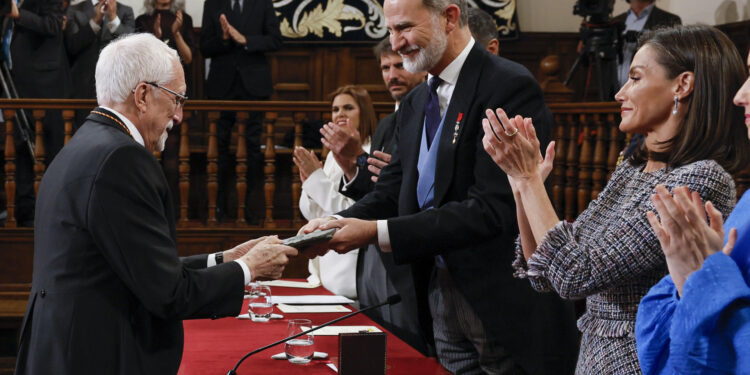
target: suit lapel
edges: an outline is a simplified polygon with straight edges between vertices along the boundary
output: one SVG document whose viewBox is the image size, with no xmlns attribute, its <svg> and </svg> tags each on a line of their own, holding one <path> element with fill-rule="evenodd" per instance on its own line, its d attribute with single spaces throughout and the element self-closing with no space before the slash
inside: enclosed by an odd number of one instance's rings
<svg viewBox="0 0 750 375">
<path fill-rule="evenodd" d="M 483 52 L 476 42 L 462 67 L 448 107 L 446 111 L 445 118 L 440 138 L 435 175 L 435 192 L 434 201 L 437 208 L 446 193 L 453 175 L 455 163 L 455 152 L 462 139 L 462 135 L 469 119 L 469 111 L 474 100 L 474 96 L 479 79 L 484 57 Z"/>
</svg>

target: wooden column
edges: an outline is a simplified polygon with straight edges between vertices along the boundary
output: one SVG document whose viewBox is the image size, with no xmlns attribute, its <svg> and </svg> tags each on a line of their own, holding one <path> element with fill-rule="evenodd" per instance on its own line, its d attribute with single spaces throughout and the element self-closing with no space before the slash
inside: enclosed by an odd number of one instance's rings
<svg viewBox="0 0 750 375">
<path fill-rule="evenodd" d="M 73 134 L 73 123 L 75 115 L 75 110 L 62 110 L 62 114 L 64 122 L 64 144 L 67 144 L 71 138 Z"/>
<path fill-rule="evenodd" d="M 179 183 L 180 205 L 180 215 L 178 225 L 184 227 L 188 225 L 188 202 L 190 186 L 189 178 L 190 176 L 190 157 L 189 138 L 188 134 L 189 120 L 192 116 L 192 112 L 188 111 L 184 111 L 184 118 L 180 128 L 179 163 Z"/>
<path fill-rule="evenodd" d="M 292 226 L 296 228 L 302 224 L 302 219 L 300 214 L 299 205 L 302 184 L 300 179 L 299 170 L 296 164 L 292 163 L 292 201 L 293 215 Z M 294 130 L 295 134 L 294 141 L 294 147 L 303 147 L 302 136 L 302 132 L 303 122 L 306 116 L 305 113 L 296 112 L 294 115 Z"/>
<path fill-rule="evenodd" d="M 567 151 L 565 156 L 566 164 L 565 181 L 566 179 L 565 190 L 565 219 L 570 221 L 574 220 L 577 215 L 576 199 L 576 195 L 578 174 L 577 170 L 578 166 L 578 141 L 579 135 L 575 115 L 570 115 L 566 116 L 566 126 L 568 134 L 567 145 Z"/>
<path fill-rule="evenodd" d="M 596 128 L 594 153 L 593 160 L 592 189 L 590 199 L 595 200 L 600 192 L 602 191 L 607 179 L 607 151 L 606 153 L 607 143 L 606 139 L 607 133 L 605 125 L 601 115 L 597 114 L 594 117 L 594 124 Z"/>
<path fill-rule="evenodd" d="M 563 115 L 554 115 L 555 129 L 554 139 L 556 143 L 555 146 L 555 155 L 554 164 L 552 172 L 552 198 L 558 217 L 564 217 L 564 208 L 565 198 L 564 194 L 565 184 L 565 151 L 567 142 L 565 138 L 566 126 Z"/>
<path fill-rule="evenodd" d="M 236 225 L 240 227 L 248 226 L 245 217 L 247 186 L 247 141 L 245 136 L 245 132 L 249 116 L 248 112 L 237 112 L 236 121 L 238 132 L 236 154 L 236 177 L 237 199 L 238 203 Z"/>
<path fill-rule="evenodd" d="M 5 136 L 5 188 L 7 207 L 7 218 L 5 221 L 5 228 L 15 228 L 17 224 L 15 217 L 15 195 L 16 191 L 15 172 L 15 147 L 13 134 L 14 128 L 15 110 L 9 110 L 5 109 L 3 113 L 5 120 L 6 129 Z"/>
<path fill-rule="evenodd" d="M 577 214 L 580 214 L 588 205 L 590 199 L 591 187 L 592 163 L 592 157 L 593 149 L 591 139 L 591 131 L 592 127 L 589 122 L 590 118 L 585 114 L 580 114 L 581 132 L 582 140 L 579 158 L 579 162 L 577 208 Z"/>
<path fill-rule="evenodd" d="M 607 116 L 607 121 L 609 129 L 609 147 L 607 159 L 607 181 L 615 169 L 621 152 L 623 148 L 620 142 L 624 135 L 619 130 L 614 113 Z"/>
<path fill-rule="evenodd" d="M 266 205 L 266 212 L 264 224 L 264 228 L 275 228 L 276 226 L 273 218 L 273 214 L 275 185 L 275 141 L 274 143 L 275 122 L 278 117 L 278 113 L 274 112 L 265 112 L 266 138 L 264 160 L 265 158 L 264 172 L 265 178 L 264 189 Z"/>
<path fill-rule="evenodd" d="M 35 120 L 35 138 L 34 157 L 35 161 L 33 169 L 35 174 L 34 186 L 35 198 L 37 195 L 40 183 L 45 170 L 45 151 L 43 134 L 43 122 L 45 115 L 45 110 L 33 110 L 32 113 Z"/>
<path fill-rule="evenodd" d="M 216 211 L 218 183 L 217 176 L 218 170 L 218 166 L 217 162 L 218 158 L 217 129 L 217 121 L 219 117 L 219 112 L 208 112 L 209 126 L 208 142 L 207 155 L 207 182 L 208 204 L 208 214 L 207 225 L 210 227 L 218 226 L 218 222 L 216 216 Z"/>
</svg>

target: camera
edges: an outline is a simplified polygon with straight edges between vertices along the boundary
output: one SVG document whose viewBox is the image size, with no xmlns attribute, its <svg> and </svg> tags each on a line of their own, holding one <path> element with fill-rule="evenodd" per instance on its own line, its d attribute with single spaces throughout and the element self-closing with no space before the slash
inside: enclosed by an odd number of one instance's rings
<svg viewBox="0 0 750 375">
<path fill-rule="evenodd" d="M 578 0 L 574 6 L 573 14 L 581 16 L 588 19 L 589 22 L 595 24 L 600 24 L 607 23 L 609 19 L 609 16 L 612 12 L 614 8 L 614 0 Z"/>
</svg>

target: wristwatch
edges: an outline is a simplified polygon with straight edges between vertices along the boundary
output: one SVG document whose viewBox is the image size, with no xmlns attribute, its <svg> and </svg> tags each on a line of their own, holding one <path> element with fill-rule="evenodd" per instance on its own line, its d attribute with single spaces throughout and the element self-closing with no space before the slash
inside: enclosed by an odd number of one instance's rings
<svg viewBox="0 0 750 375">
<path fill-rule="evenodd" d="M 356 163 L 359 168 L 366 168 L 367 166 L 367 159 L 369 158 L 369 154 L 366 152 L 364 152 L 358 156 L 356 160 Z"/>
<path fill-rule="evenodd" d="M 217 265 L 223 263 L 223 252 L 218 252 L 214 254 L 215 256 L 215 261 Z"/>
</svg>

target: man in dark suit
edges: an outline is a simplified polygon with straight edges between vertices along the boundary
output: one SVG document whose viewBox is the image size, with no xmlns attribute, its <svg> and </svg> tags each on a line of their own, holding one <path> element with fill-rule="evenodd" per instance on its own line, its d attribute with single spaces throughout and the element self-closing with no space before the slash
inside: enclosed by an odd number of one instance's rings
<svg viewBox="0 0 750 375">
<path fill-rule="evenodd" d="M 638 38 L 642 32 L 663 27 L 669 27 L 681 25 L 681 17 L 663 10 L 655 6 L 655 0 L 626 0 L 630 6 L 629 10 L 613 18 L 613 22 L 619 25 L 618 29 L 623 31 L 623 41 L 621 45 L 621 52 L 618 61 L 618 79 L 620 86 L 624 85 L 627 81 L 631 62 L 636 51 Z"/>
<path fill-rule="evenodd" d="M 21 98 L 69 98 L 71 85 L 70 72 L 63 44 L 63 14 L 60 1 L 52 0 L 25 0 L 19 8 L 13 1 L 8 16 L 13 22 L 9 26 L 11 35 L 10 46 L 10 66 L 12 70 L 12 77 Z M 33 169 L 34 161 L 23 142 L 17 130 L 16 135 L 16 150 L 19 150 L 16 157 L 16 179 L 17 183 L 16 202 L 16 218 L 21 226 L 29 226 L 33 223 L 34 205 Z M 45 150 L 48 164 L 64 144 L 64 132 L 61 111 L 47 111 L 43 124 Z M 34 123 L 30 117 L 30 124 Z"/>
<path fill-rule="evenodd" d="M 73 92 L 73 98 L 95 98 L 94 70 L 101 49 L 119 36 L 131 33 L 135 31 L 134 14 L 132 8 L 112 0 L 102 0 L 97 2 L 87 0 L 69 7 L 66 13 L 67 21 L 65 32 L 65 43 L 71 64 L 71 75 L 74 83 Z"/>
<path fill-rule="evenodd" d="M 392 254 L 381 252 L 374 244 L 360 248 L 357 259 L 356 282 L 358 300 L 361 307 L 371 306 L 380 302 L 395 294 L 402 295 L 402 303 L 373 310 L 365 313 L 370 317 L 416 349 L 427 355 L 434 355 L 434 346 L 431 332 L 424 332 L 418 321 L 416 298 L 410 265 L 395 265 Z M 321 130 L 324 142 L 344 172 L 339 192 L 357 201 L 371 191 L 379 173 L 381 167 L 389 162 L 394 145 L 392 141 L 396 119 L 395 112 L 380 120 L 372 138 L 371 147 L 372 155 L 365 152 L 362 147 L 359 134 L 353 127 L 328 124 Z M 402 59 L 391 47 L 387 37 L 376 45 L 374 52 L 379 63 L 384 83 L 398 106 L 402 98 L 425 80 L 426 72 L 412 73 L 404 69 Z"/>
<path fill-rule="evenodd" d="M 465 0 L 426 1 L 414 0 L 386 0 L 384 7 L 392 48 L 400 53 L 408 71 L 429 71 L 428 83 L 415 88 L 402 101 L 397 114 L 395 139 L 396 145 L 390 164 L 384 168 L 373 191 L 342 213 L 342 219 L 325 218 L 314 220 L 302 229 L 306 232 L 316 228 L 339 227 L 337 233 L 325 247 L 343 251 L 376 242 L 383 251 L 391 251 L 397 264 L 411 263 L 421 323 L 433 329 L 438 358 L 447 369 L 455 373 L 507 373 L 558 374 L 571 372 L 576 360 L 577 337 L 572 306 L 553 295 L 535 293 L 526 281 L 513 278 L 512 266 L 517 229 L 513 196 L 506 177 L 483 150 L 481 121 L 487 108 L 511 108 L 510 113 L 533 118 L 546 145 L 552 120 L 550 112 L 544 104 L 541 89 L 531 74 L 519 64 L 491 55 L 473 41 L 467 25 Z"/>
<path fill-rule="evenodd" d="M 268 100 L 273 92 L 270 67 L 264 53 L 279 49 L 281 45 L 281 36 L 278 19 L 275 14 L 271 0 L 205 0 L 200 45 L 203 56 L 211 60 L 205 91 L 209 99 L 226 100 Z M 217 124 L 218 140 L 218 163 L 219 175 L 217 201 L 217 212 L 220 218 L 226 211 L 228 188 L 227 181 L 232 171 L 229 151 L 232 128 L 235 120 L 235 112 L 223 112 Z M 247 147 L 248 175 L 248 193 L 252 187 L 260 159 L 260 138 L 263 116 L 263 112 L 252 112 L 248 120 L 244 136 Z M 246 212 L 246 219 L 252 219 L 252 215 Z"/>
<path fill-rule="evenodd" d="M 165 178 L 153 152 L 163 150 L 169 128 L 181 119 L 186 86 L 183 71 L 176 52 L 150 34 L 137 34 L 116 40 L 102 50 L 96 70 L 96 87 L 99 104 L 50 166 L 41 182 L 37 206 L 33 279 L 26 315 L 22 326 L 16 374 L 177 374 L 183 343 L 182 319 L 237 316 L 242 305 L 245 284 L 260 277 L 279 278 L 289 256 L 296 255 L 296 249 L 281 245 L 277 237 L 250 241 L 226 251 L 180 259 L 177 254 L 172 202 Z"/>
<path fill-rule="evenodd" d="M 70 6 L 66 12 L 65 44 L 71 66 L 71 75 L 73 83 L 72 98 L 92 99 L 96 96 L 94 77 L 94 71 L 100 50 L 117 37 L 134 32 L 135 28 L 134 16 L 132 8 L 112 0 L 84 0 L 83 2 Z M 88 111 L 80 111 L 76 112 L 76 126 L 80 125 L 86 118 Z"/>
</svg>

